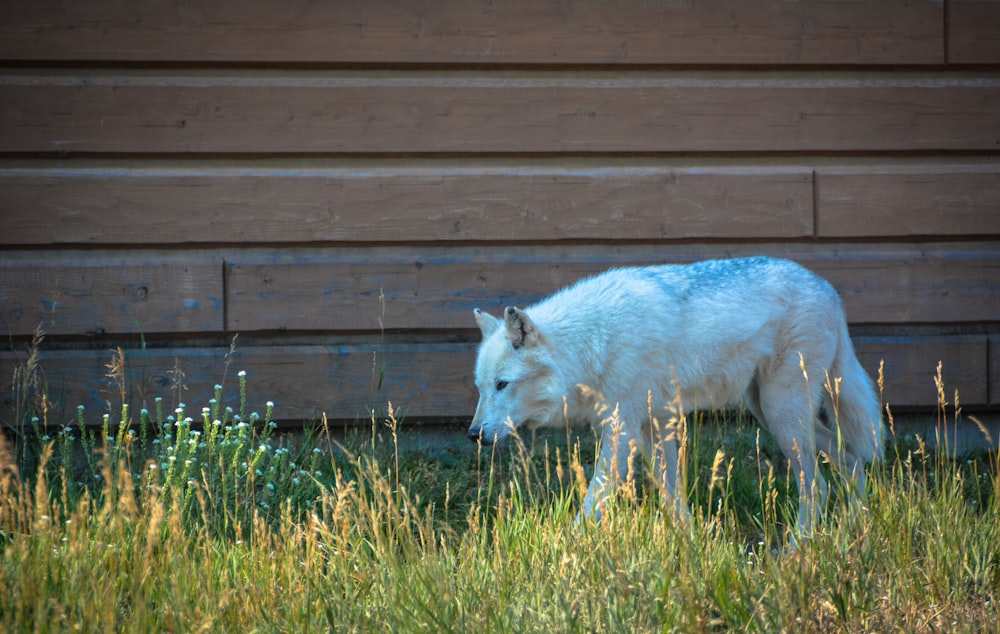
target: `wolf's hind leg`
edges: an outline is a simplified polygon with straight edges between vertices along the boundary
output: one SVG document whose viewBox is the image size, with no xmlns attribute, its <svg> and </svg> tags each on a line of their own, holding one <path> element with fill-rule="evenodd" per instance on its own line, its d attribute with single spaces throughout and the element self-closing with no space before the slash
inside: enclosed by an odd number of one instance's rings
<svg viewBox="0 0 1000 634">
<path fill-rule="evenodd" d="M 825 480 L 818 470 L 814 424 L 816 413 L 813 403 L 818 404 L 819 394 L 812 386 L 806 384 L 799 368 L 787 369 L 786 363 L 786 372 L 773 375 L 760 387 L 760 408 L 768 429 L 773 435 L 790 464 L 799 489 L 799 507 L 797 530 L 805 536 L 811 531 L 814 521 L 821 514 L 828 490 Z"/>
<path fill-rule="evenodd" d="M 836 421 L 827 421 L 827 425 L 821 421 L 817 421 L 815 432 L 817 449 L 830 457 L 840 475 L 847 479 L 847 484 L 852 503 L 863 503 L 866 499 L 866 475 L 864 462 L 852 451 L 845 438 L 836 431 Z"/>
</svg>

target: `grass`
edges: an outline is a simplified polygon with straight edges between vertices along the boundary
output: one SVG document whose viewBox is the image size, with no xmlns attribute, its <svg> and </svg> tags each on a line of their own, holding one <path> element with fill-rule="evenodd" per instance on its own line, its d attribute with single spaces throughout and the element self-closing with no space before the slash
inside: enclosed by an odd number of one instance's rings
<svg viewBox="0 0 1000 634">
<path fill-rule="evenodd" d="M 505 452 L 468 448 L 427 455 L 403 449 L 406 426 L 390 414 L 341 444 L 325 424 L 301 436 L 282 435 L 273 423 L 270 404 L 260 416 L 247 411 L 248 377 L 240 374 L 240 403 L 221 404 L 221 392 L 202 408 L 156 406 L 151 412 L 122 409 L 91 419 L 83 409 L 72 427 L 53 428 L 40 407 L 19 426 L 15 440 L 0 443 L 0 629 L 7 631 L 396 631 L 400 632 L 787 631 L 996 631 L 1000 624 L 1000 458 L 996 449 L 956 460 L 945 448 L 930 450 L 921 438 L 895 440 L 884 463 L 872 469 L 867 511 L 857 513 L 836 500 L 812 537 L 788 548 L 784 521 L 795 516 L 794 480 L 785 473 L 778 452 L 745 415 L 690 426 L 685 465 L 694 521 L 677 523 L 663 510 L 655 488 L 638 480 L 613 499 L 601 523 L 574 523 L 595 448 L 562 433 L 517 441 Z M 942 422 L 966 424 L 960 413 L 941 400 Z"/>
</svg>

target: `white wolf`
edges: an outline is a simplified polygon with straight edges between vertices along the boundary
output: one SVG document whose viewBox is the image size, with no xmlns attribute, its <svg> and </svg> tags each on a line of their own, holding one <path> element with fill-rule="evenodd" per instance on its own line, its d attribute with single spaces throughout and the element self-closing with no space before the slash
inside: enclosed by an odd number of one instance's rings
<svg viewBox="0 0 1000 634">
<path fill-rule="evenodd" d="M 742 402 L 764 428 L 771 432 L 799 478 L 799 531 L 808 531 L 828 489 L 817 467 L 817 451 L 825 452 L 864 495 L 864 464 L 881 458 L 883 437 L 879 403 L 872 382 L 855 357 L 839 295 L 824 279 L 788 260 L 758 257 L 673 265 L 615 269 L 580 282 L 529 308 L 506 307 L 502 320 L 475 309 L 475 318 L 483 334 L 474 375 L 480 397 L 468 437 L 486 444 L 501 441 L 517 428 L 560 426 L 567 421 L 591 424 L 601 431 L 601 449 L 581 514 L 597 517 L 614 485 L 626 479 L 632 454 L 640 449 L 651 461 L 663 492 L 681 514 L 688 514 L 684 496 L 676 491 L 678 460 L 676 434 L 653 421 L 679 401 L 685 411 L 716 409 Z M 619 413 L 612 425 L 594 403 L 595 393 Z M 828 376 L 833 386 L 839 377 L 839 398 L 825 387 Z"/>
</svg>

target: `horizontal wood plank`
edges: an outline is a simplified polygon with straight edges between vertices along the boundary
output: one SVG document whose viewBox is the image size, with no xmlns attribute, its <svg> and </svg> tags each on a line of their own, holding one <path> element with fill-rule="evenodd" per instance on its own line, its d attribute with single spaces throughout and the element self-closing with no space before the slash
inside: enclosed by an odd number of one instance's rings
<svg viewBox="0 0 1000 634">
<path fill-rule="evenodd" d="M 1000 234 L 1000 162 L 967 162 L 943 164 L 859 165 L 816 169 L 816 198 L 817 236 L 824 237 L 928 236 Z"/>
<path fill-rule="evenodd" d="M 0 137 L 7 152 L 110 153 L 403 153 L 704 152 L 995 151 L 1000 139 L 1000 77 L 957 74 L 841 74 L 758 76 L 719 72 L 707 74 L 645 71 L 641 73 L 454 72 L 258 72 L 254 71 L 110 74 L 82 70 L 71 75 L 10 73 L 0 76 Z"/>
<path fill-rule="evenodd" d="M 989 394 L 989 403 L 995 406 L 1000 405 L 1000 335 L 990 335 L 988 344 L 989 356 L 988 368 L 989 386 L 988 390 Z"/>
<path fill-rule="evenodd" d="M 0 252 L 0 319 L 5 335 L 27 335 L 40 326 L 45 333 L 55 335 L 87 335 L 196 332 L 220 332 L 224 326 L 224 294 L 221 256 L 172 252 L 152 252 L 118 255 L 96 254 L 89 252 Z"/>
<path fill-rule="evenodd" d="M 0 214 L 5 219 L 0 244 L 76 244 L 348 242 L 495 240 L 758 238 L 793 238 L 813 235 L 812 172 L 806 167 L 722 163 L 702 165 L 652 160 L 643 161 L 562 159 L 557 161 L 379 161 L 271 162 L 259 167 L 228 167 L 214 163 L 134 168 L 119 165 L 18 167 L 0 165 Z"/>
<path fill-rule="evenodd" d="M 841 246 L 822 257 L 795 246 L 747 245 L 740 248 L 637 246 L 615 247 L 441 247 L 272 250 L 251 250 L 174 252 L 140 251 L 122 257 L 83 252 L 6 252 L 0 259 L 0 313 L 8 335 L 28 335 L 40 324 L 47 334 L 109 336 L 125 334 L 244 332 L 283 330 L 323 332 L 470 329 L 473 307 L 498 312 L 507 304 L 527 305 L 581 278 L 616 266 L 657 263 L 681 263 L 705 258 L 760 253 L 792 257 L 830 280 L 841 294 L 850 321 L 864 324 L 965 323 L 1000 321 L 1000 308 L 994 300 L 1000 275 L 1000 249 L 939 246 L 920 250 Z"/>
<path fill-rule="evenodd" d="M 161 397 L 169 414 L 179 401 L 187 404 L 189 414 L 197 418 L 214 394 L 214 384 L 224 385 L 223 403 L 239 410 L 237 371 L 247 370 L 247 411 L 264 412 L 266 400 L 275 402 L 274 417 L 279 420 L 317 420 L 325 413 L 331 419 L 363 422 L 384 415 L 389 401 L 397 412 L 412 419 L 442 417 L 468 419 L 475 409 L 476 393 L 472 376 L 475 344 L 409 344 L 392 346 L 342 346 L 312 345 L 239 348 L 230 367 L 225 367 L 227 348 L 126 351 L 132 413 L 143 407 L 154 410 L 154 398 Z M 937 400 L 933 378 L 940 360 L 950 402 L 957 387 L 964 407 L 983 406 L 987 401 L 985 337 L 952 337 L 940 339 L 919 337 L 915 338 L 860 338 L 855 342 L 864 367 L 876 378 L 880 359 L 885 359 L 886 389 L 884 399 L 891 407 L 932 406 Z M 110 401 L 113 413 L 120 412 L 118 390 L 106 377 L 109 354 L 103 351 L 46 352 L 40 356 L 50 400 L 50 425 L 76 420 L 76 405 L 84 404 L 91 422 L 97 424 Z M 12 353 L 0 353 L 0 377 L 8 384 L 14 363 Z M 0 409 L 0 420 L 10 423 L 11 404 L 6 400 Z M 179 397 L 175 389 L 179 367 L 184 388 Z"/>
<path fill-rule="evenodd" d="M 1000 4 L 994 0 L 948 0 L 947 5 L 947 59 L 950 64 L 1000 64 Z"/>
<path fill-rule="evenodd" d="M 528 305 L 572 282 L 614 266 L 680 262 L 742 254 L 759 253 L 791 257 L 831 281 L 841 295 L 849 318 L 853 323 L 886 324 L 1000 321 L 1000 305 L 994 300 L 1000 290 L 1000 249 L 879 249 L 856 246 L 832 250 L 824 257 L 802 249 L 752 245 L 739 249 L 712 247 L 672 249 L 664 247 L 641 247 L 618 250 L 585 247 L 557 252 L 526 248 L 454 249 L 447 251 L 397 251 L 393 259 L 383 262 L 360 259 L 347 260 L 341 250 L 319 250 L 294 254 L 235 254 L 227 262 L 228 279 L 229 329 L 239 331 L 269 330 L 388 329 L 440 329 L 472 327 L 470 312 L 475 307 L 499 312 L 507 304 Z"/>
<path fill-rule="evenodd" d="M 1000 233 L 1000 165 L 989 161 L 872 163 L 861 161 L 849 166 L 805 166 L 718 162 L 700 165 L 666 160 L 562 160 L 544 161 L 370 161 L 268 162 L 256 167 L 225 167 L 214 162 L 140 167 L 84 162 L 84 166 L 49 166 L 36 162 L 0 164 L 0 213 L 7 223 L 0 244 L 147 243 L 182 242 L 273 242 L 441 240 L 515 240 L 529 234 L 534 239 L 604 239 L 790 238 L 812 236 L 811 174 L 815 170 L 817 237 L 836 237 L 980 235 Z"/>
<path fill-rule="evenodd" d="M 653 3 L 632 0 L 609 5 L 599 0 L 565 3 L 524 1 L 485 3 L 452 0 L 432 2 L 375 0 L 319 3 L 300 0 L 205 3 L 163 2 L 134 4 L 109 1 L 67 2 L 53 0 L 27 3 L 4 3 L 0 9 L 0 59 L 31 60 L 281 63 L 497 64 L 900 64 L 941 63 L 943 59 L 943 6 L 939 0 L 832 1 L 828 0 L 744 2 L 729 0 Z"/>
<path fill-rule="evenodd" d="M 970 323 L 1000 321 L 1000 304 L 996 301 L 1000 288 L 1000 254 L 995 242 L 985 244 L 985 249 L 960 246 L 954 250 L 940 251 L 930 248 L 909 251 L 877 249 L 848 258 L 835 252 L 825 256 L 808 256 L 798 259 L 802 264 L 829 280 L 840 294 L 849 319 L 855 324 L 892 323 L 898 324 L 945 323 Z"/>
<path fill-rule="evenodd" d="M 953 405 L 956 389 L 962 406 L 983 406 L 988 403 L 987 382 L 987 342 L 985 336 L 951 336 L 947 337 L 891 337 L 887 338 L 861 337 L 855 339 L 856 352 L 863 366 L 877 382 L 879 363 L 884 361 L 884 391 L 881 401 L 891 407 L 930 407 L 937 404 L 937 390 L 935 381 L 937 364 L 941 363 L 945 398 L 949 405 Z"/>
<path fill-rule="evenodd" d="M 223 385 L 223 403 L 239 412 L 239 371 L 247 372 L 247 411 L 265 412 L 267 400 L 275 403 L 275 419 L 319 420 L 325 412 L 330 418 L 362 422 L 384 414 L 390 401 L 400 415 L 443 417 L 466 415 L 473 400 L 474 384 L 469 371 L 474 358 L 473 344 L 404 344 L 392 346 L 348 345 L 314 345 L 259 347 L 237 347 L 227 368 L 228 348 L 183 348 L 126 351 L 129 393 L 133 414 L 143 407 L 154 412 L 155 398 L 161 397 L 169 414 L 180 401 L 187 404 L 195 417 L 214 395 L 214 385 Z M 76 406 L 83 403 L 97 424 L 110 401 L 114 412 L 120 412 L 119 388 L 108 379 L 106 365 L 112 356 L 106 351 L 44 352 L 40 357 L 52 414 L 58 424 L 76 418 Z M 15 359 L 14 353 L 0 353 L 3 380 L 9 385 Z M 11 415 L 10 402 L 2 403 L 4 420 Z M 183 387 L 178 395 L 178 380 Z"/>
</svg>

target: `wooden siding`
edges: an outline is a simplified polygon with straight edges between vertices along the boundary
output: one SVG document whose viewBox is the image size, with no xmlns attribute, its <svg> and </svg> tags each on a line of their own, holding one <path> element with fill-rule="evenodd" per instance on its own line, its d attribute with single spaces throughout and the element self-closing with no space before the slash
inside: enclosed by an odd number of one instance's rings
<svg viewBox="0 0 1000 634">
<path fill-rule="evenodd" d="M 0 56 L 11 60 L 216 63 L 411 64 L 931 64 L 944 62 L 943 6 L 941 0 L 884 0 L 877 2 L 831 0 L 794 3 L 778 0 L 750 3 L 719 0 L 692 2 L 629 2 L 618 5 L 595 1 L 567 3 L 520 0 L 500 3 L 459 0 L 422 1 L 418 0 L 315 3 L 307 0 L 224 2 L 193 6 L 171 0 L 125 6 L 109 0 L 85 2 L 42 0 L 5 6 L 0 14 Z M 976 9 L 974 1 L 953 15 L 976 30 L 952 32 L 952 46 L 962 45 L 962 34 L 972 32 L 967 47 L 983 45 L 993 13 Z"/>
<path fill-rule="evenodd" d="M 169 252 L 131 252 L 121 256 L 81 252 L 46 251 L 42 252 L 0 252 L 0 299 L 2 303 L 4 324 L 10 335 L 30 335 L 39 324 L 49 335 L 78 335 L 101 336 L 119 333 L 179 333 L 222 332 L 225 326 L 223 315 L 224 295 L 221 257 L 210 253 L 200 254 Z"/>
<path fill-rule="evenodd" d="M 308 249 L 289 253 L 284 249 L 248 249 L 224 252 L 196 251 L 183 255 L 136 251 L 126 258 L 89 253 L 40 252 L 0 256 L 0 280 L 3 284 L 4 318 L 10 335 L 30 335 L 40 323 L 52 335 L 92 335 L 156 333 L 250 333 L 261 331 L 463 330 L 472 327 L 471 309 L 500 310 L 507 304 L 528 305 L 568 284 L 612 266 L 678 263 L 704 258 L 764 254 L 791 258 L 830 280 L 841 295 L 850 322 L 856 325 L 897 325 L 937 323 L 976 324 L 1000 321 L 1000 248 L 969 246 L 957 252 L 948 244 L 927 243 L 921 249 L 884 247 L 879 253 L 867 247 L 839 245 L 833 255 L 821 256 L 802 249 L 768 244 L 722 248 L 708 245 L 681 251 L 646 247 L 622 247 L 614 251 L 599 247 L 419 248 L 398 247 L 375 261 L 373 249 L 357 248 Z"/>
<path fill-rule="evenodd" d="M 607 240 L 611 224 L 615 240 L 670 239 L 906 238 L 1000 235 L 1000 162 L 988 159 L 900 159 L 890 165 L 857 159 L 849 165 L 831 165 L 818 160 L 781 164 L 734 159 L 683 163 L 668 159 L 596 159 L 496 160 L 481 164 L 462 159 L 274 161 L 252 166 L 221 166 L 215 161 L 136 167 L 115 166 L 82 160 L 80 165 L 50 167 L 32 160 L 17 166 L 0 164 L 0 209 L 5 225 L 0 245 L 94 244 L 391 242 L 406 241 L 515 241 L 528 233 L 538 240 L 565 239 Z"/>
<path fill-rule="evenodd" d="M 812 173 L 808 167 L 679 164 L 663 160 L 621 161 L 554 158 L 543 161 L 507 160 L 476 164 L 466 160 L 415 159 L 406 161 L 340 160 L 229 167 L 216 165 L 170 166 L 127 169 L 108 167 L 0 169 L 0 206 L 7 225 L 1 244 L 110 243 L 128 245 L 170 242 L 247 243 L 518 241 L 528 234 L 535 240 L 606 239 L 613 224 L 615 239 L 751 237 L 801 238 L 812 235 Z M 50 222 L 38 223 L 40 213 Z"/>
<path fill-rule="evenodd" d="M 563 285 L 612 266 L 759 254 L 792 258 L 829 279 L 842 295 L 862 363 L 874 374 L 884 359 L 887 403 L 900 408 L 934 405 L 934 371 L 940 360 L 949 393 L 958 388 L 963 406 L 993 415 L 1000 403 L 1000 3 L 971 0 L 618 2 L 336 2 L 254 0 L 196 5 L 175 0 L 138 3 L 43 1 L 0 6 L 0 318 L 7 349 L 0 351 L 0 381 L 8 386 L 36 326 L 46 331 L 41 366 L 54 417 L 72 418 L 77 403 L 102 412 L 116 397 L 105 375 L 112 346 L 125 349 L 134 405 L 149 407 L 154 396 L 176 399 L 177 367 L 183 369 L 183 401 L 199 407 L 220 382 L 232 398 L 237 370 L 247 370 L 255 409 L 273 399 L 279 419 L 367 419 L 391 402 L 411 417 L 462 420 L 475 408 L 472 366 L 477 336 L 470 309 L 530 303 Z M 11 423 L 10 397 L 0 402 L 0 422 Z"/>
<path fill-rule="evenodd" d="M 528 305 L 566 285 L 611 266 L 684 262 L 692 255 L 665 257 L 652 249 L 627 249 L 618 258 L 600 248 L 540 254 L 537 249 L 496 251 L 454 249 L 440 255 L 411 253 L 411 260 L 373 264 L 369 262 L 346 262 L 332 253 L 303 256 L 266 255 L 228 262 L 227 297 L 231 318 L 227 326 L 231 331 L 332 329 L 358 330 L 372 327 L 380 321 L 388 329 L 469 328 L 471 310 L 476 307 L 499 312 L 507 304 Z M 947 322 L 970 323 L 1000 321 L 1000 302 L 993 301 L 1000 287 L 1000 250 L 958 253 L 928 249 L 922 252 L 891 250 L 881 253 L 844 248 L 832 259 L 778 248 L 755 247 L 737 253 L 768 253 L 791 257 L 830 280 L 841 294 L 851 323 L 897 324 Z M 698 257 L 724 257 L 736 254 L 731 250 L 721 250 L 708 246 L 698 250 Z M 294 312 L 286 310 L 291 304 L 299 308 Z"/>
<path fill-rule="evenodd" d="M 857 237 L 910 237 L 931 238 L 949 235 L 1000 235 L 1000 163 L 991 161 L 983 163 L 961 161 L 957 163 L 927 164 L 858 165 L 819 168 L 816 172 L 817 207 L 823 211 L 818 216 L 817 235 L 832 238 Z"/>
<path fill-rule="evenodd" d="M 996 335 L 990 335 L 988 342 L 988 393 L 989 403 L 994 406 L 1000 405 L 1000 336 Z"/>
<path fill-rule="evenodd" d="M 937 151 L 995 150 L 1000 142 L 1000 77 L 969 76 L 964 73 L 837 74 L 754 76 L 741 72 L 635 71 L 628 73 L 581 71 L 476 71 L 284 71 L 234 71 L 220 78 L 217 71 L 182 73 L 170 70 L 114 75 L 81 70 L 73 74 L 0 75 L 0 136 L 10 152 L 111 153 L 361 154 L 380 153 L 618 153 Z"/>
<path fill-rule="evenodd" d="M 239 347 L 227 369 L 228 347 L 194 348 L 177 347 L 169 350 L 136 351 L 128 355 L 127 375 L 133 401 L 151 409 L 157 396 L 172 406 L 178 401 L 175 389 L 175 360 L 182 360 L 184 401 L 190 405 L 205 403 L 213 396 L 214 385 L 223 384 L 226 403 L 238 402 L 236 371 L 248 367 L 249 408 L 263 412 L 266 399 L 279 403 L 283 418 L 314 420 L 332 412 L 341 418 L 367 422 L 373 413 L 384 415 L 389 401 L 404 417 L 440 419 L 471 413 L 477 403 L 471 371 L 475 356 L 475 343 L 427 343 L 387 345 L 355 344 L 251 345 Z M 886 387 L 881 399 L 891 407 L 932 407 L 936 404 L 935 367 L 940 360 L 950 402 L 958 389 L 962 404 L 982 406 L 988 402 L 987 373 L 996 368 L 997 356 L 987 360 L 986 336 L 912 337 L 855 337 L 856 350 L 863 365 L 875 378 L 883 362 Z M 75 404 L 81 403 L 103 412 L 107 402 L 117 402 L 118 389 L 106 376 L 110 352 L 62 351 L 45 353 L 41 358 L 53 413 L 62 419 L 75 419 Z M 0 352 L 0 359 L 13 364 L 15 355 Z"/>
</svg>

